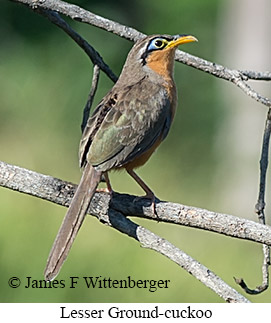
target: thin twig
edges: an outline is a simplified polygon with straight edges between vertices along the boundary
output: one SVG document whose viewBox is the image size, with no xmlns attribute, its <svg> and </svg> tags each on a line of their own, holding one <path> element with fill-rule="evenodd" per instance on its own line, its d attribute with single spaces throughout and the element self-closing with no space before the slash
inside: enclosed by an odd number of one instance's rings
<svg viewBox="0 0 271 323">
<path fill-rule="evenodd" d="M 236 78 L 236 79 L 232 81 L 235 84 L 246 94 L 258 102 L 270 108 L 271 106 L 271 102 L 269 98 L 264 97 L 257 92 L 250 86 L 240 78 Z"/>
<path fill-rule="evenodd" d="M 265 217 L 264 213 L 265 205 L 265 196 L 266 180 L 266 176 L 268 165 L 269 146 L 271 130 L 271 125 L 270 114 L 271 110 L 269 110 L 268 115 L 266 121 L 263 138 L 262 149 L 260 163 L 260 178 L 259 191 L 258 198 L 257 202 L 255 206 L 255 211 L 258 215 L 260 223 L 265 224 Z"/>
<path fill-rule="evenodd" d="M 88 99 L 83 112 L 83 118 L 81 126 L 82 131 L 84 129 L 89 116 L 90 111 L 97 88 L 100 74 L 100 69 L 102 69 L 109 78 L 114 82 L 116 82 L 118 78 L 112 71 L 109 67 L 103 60 L 99 53 L 84 39 L 77 33 L 73 30 L 69 24 L 65 22 L 65 20 L 61 18 L 59 14 L 53 11 L 49 10 L 41 9 L 37 8 L 36 11 L 47 18 L 53 23 L 63 30 L 84 50 L 91 60 L 94 66 L 93 69 L 93 75 L 91 88 Z"/>
<path fill-rule="evenodd" d="M 62 19 L 58 13 L 50 10 L 41 9 L 37 8 L 36 11 L 41 14 L 47 18 L 53 23 L 63 30 L 82 48 L 91 60 L 94 65 L 98 65 L 103 72 L 114 82 L 116 82 L 118 78 L 112 71 L 108 65 L 106 64 L 101 56 L 88 42 L 72 29 L 68 23 L 63 19 Z"/>
<path fill-rule="evenodd" d="M 266 224 L 265 217 L 265 198 L 266 180 L 266 176 L 268 165 L 269 146 L 271 130 L 271 110 L 268 111 L 267 117 L 265 126 L 263 139 L 261 156 L 260 163 L 260 179 L 258 199 L 255 207 L 255 211 L 258 215 L 259 222 L 262 224 Z M 249 294 L 257 294 L 261 293 L 266 290 L 269 286 L 269 277 L 270 255 L 270 247 L 264 244 L 263 247 L 263 257 L 262 274 L 263 278 L 262 279 L 262 284 L 254 289 L 250 289 L 245 282 L 243 278 L 239 279 L 235 278 L 236 283 L 240 285 L 243 289 L 243 290 Z"/>
<path fill-rule="evenodd" d="M 223 66 L 192 55 L 178 50 L 176 52 L 176 60 L 194 68 L 210 74 L 214 76 L 231 82 L 236 85 L 246 94 L 255 100 L 268 107 L 271 107 L 271 100 L 262 96 L 258 93 L 244 81 L 247 80 L 247 76 L 243 75 L 240 71 L 236 70 L 231 70 Z"/>
<path fill-rule="evenodd" d="M 239 71 L 249 79 L 254 80 L 270 81 L 271 79 L 271 72 L 265 71 L 267 72 L 250 71 L 247 70 L 243 71 Z"/>
<path fill-rule="evenodd" d="M 82 133 L 86 125 L 87 121 L 89 117 L 90 111 L 93 101 L 97 89 L 99 78 L 100 72 L 100 68 L 98 65 L 94 65 L 93 70 L 93 76 L 92 81 L 91 88 L 88 99 L 83 112 L 83 117 L 81 127 L 81 129 Z"/>
</svg>

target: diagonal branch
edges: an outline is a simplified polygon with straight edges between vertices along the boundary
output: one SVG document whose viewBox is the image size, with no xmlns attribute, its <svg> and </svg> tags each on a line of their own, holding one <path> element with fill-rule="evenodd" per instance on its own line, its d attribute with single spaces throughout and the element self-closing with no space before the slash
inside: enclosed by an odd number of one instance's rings
<svg viewBox="0 0 271 323">
<path fill-rule="evenodd" d="M 123 201 L 119 193 L 119 201 L 110 204 L 110 194 L 101 193 L 97 193 L 89 208 L 89 213 L 94 214 L 100 221 L 109 225 L 119 231 L 139 241 L 142 246 L 153 250 L 169 258 L 204 284 L 211 289 L 218 295 L 228 302 L 250 302 L 228 285 L 220 278 L 207 268 L 166 240 L 161 238 L 145 228 L 134 223 L 125 217 L 127 213 L 122 212 L 127 208 L 128 214 L 133 206 L 134 202 L 126 205 L 127 195 Z M 76 185 L 58 179 L 4 163 L 0 161 L 0 186 L 8 188 L 47 200 L 62 205 L 69 206 L 76 188 Z M 138 206 L 144 212 L 145 207 L 144 204 L 138 202 Z M 122 207 L 115 208 L 120 203 Z M 151 207 L 145 208 L 150 212 Z"/>
<path fill-rule="evenodd" d="M 53 23 L 63 30 L 82 48 L 91 60 L 93 64 L 99 66 L 100 69 L 114 82 L 116 82 L 118 78 L 112 71 L 109 67 L 103 60 L 99 53 L 81 36 L 72 29 L 69 24 L 65 22 L 65 20 L 61 18 L 59 14 L 53 11 L 49 10 L 40 9 L 36 9 L 36 11 L 47 18 Z"/>
<path fill-rule="evenodd" d="M 96 92 L 98 84 L 100 73 L 100 68 L 98 65 L 94 65 L 93 70 L 93 75 L 91 87 L 88 99 L 83 112 L 83 117 L 81 125 L 81 131 L 83 132 L 86 125 L 89 117 L 90 111 Z"/>
<path fill-rule="evenodd" d="M 89 24 L 113 33 L 119 36 L 135 42 L 146 35 L 133 28 L 125 26 L 111 20 L 94 14 L 78 6 L 58 0 L 10 0 L 24 4 L 35 10 L 40 9 L 46 9 L 58 12 L 78 21 Z M 249 79 L 271 79 L 270 72 L 264 72 L 264 73 L 249 71 L 242 72 L 237 70 L 232 70 L 220 65 L 192 55 L 179 50 L 176 50 L 176 60 L 190 66 L 202 71 L 231 82 L 236 85 L 249 96 L 255 100 L 266 106 L 271 107 L 271 100 L 262 96 L 258 93 L 245 82 Z"/>
<path fill-rule="evenodd" d="M 121 213 L 111 209 L 109 209 L 109 219 L 112 226 L 119 231 L 126 234 L 140 242 L 141 246 L 155 251 L 167 257 L 174 262 L 216 293 L 227 302 L 233 303 L 240 302 L 249 302 L 247 299 L 238 293 L 210 270 L 191 257 L 181 250 L 176 247 L 166 240 L 158 236 L 147 229 L 134 223 L 128 219 Z"/>
</svg>

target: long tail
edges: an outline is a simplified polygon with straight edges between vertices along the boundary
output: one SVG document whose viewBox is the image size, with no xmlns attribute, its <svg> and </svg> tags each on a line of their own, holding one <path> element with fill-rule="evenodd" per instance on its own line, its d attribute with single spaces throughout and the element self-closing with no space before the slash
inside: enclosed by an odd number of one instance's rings
<svg viewBox="0 0 271 323">
<path fill-rule="evenodd" d="M 49 255 L 44 273 L 46 280 L 51 280 L 55 278 L 60 270 L 66 258 L 85 217 L 89 205 L 94 195 L 102 174 L 101 172 L 96 170 L 89 164 L 87 164 L 82 175 L 80 182 L 64 219 L 55 240 Z"/>
</svg>

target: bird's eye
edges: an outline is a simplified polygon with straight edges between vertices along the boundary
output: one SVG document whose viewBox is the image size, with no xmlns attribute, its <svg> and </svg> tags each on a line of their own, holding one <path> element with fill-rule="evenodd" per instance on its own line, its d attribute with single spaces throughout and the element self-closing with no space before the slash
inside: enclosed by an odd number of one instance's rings
<svg viewBox="0 0 271 323">
<path fill-rule="evenodd" d="M 156 40 L 155 43 L 154 43 L 157 48 L 161 48 L 164 44 L 165 43 L 161 40 Z"/>
<path fill-rule="evenodd" d="M 161 50 L 163 49 L 167 46 L 168 42 L 166 39 L 160 38 L 155 38 L 154 40 L 153 38 L 147 48 L 147 53 L 152 52 L 150 51 Z"/>
</svg>

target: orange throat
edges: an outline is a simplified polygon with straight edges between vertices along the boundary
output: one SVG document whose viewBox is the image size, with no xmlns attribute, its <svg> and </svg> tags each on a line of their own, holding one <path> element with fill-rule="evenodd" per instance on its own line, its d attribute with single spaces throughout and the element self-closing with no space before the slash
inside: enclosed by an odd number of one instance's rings
<svg viewBox="0 0 271 323">
<path fill-rule="evenodd" d="M 171 81 L 172 83 L 173 73 L 173 68 L 174 60 L 175 50 L 169 49 L 170 50 L 160 51 L 155 51 L 151 53 L 147 59 L 147 66 L 160 75 L 166 80 L 164 81 Z"/>
<path fill-rule="evenodd" d="M 177 102 L 177 98 L 176 89 L 175 83 L 173 79 L 173 68 L 174 62 L 175 50 L 170 49 L 165 51 L 154 51 L 147 59 L 147 66 L 153 70 L 153 71 L 162 76 L 164 80 L 164 85 L 167 90 L 171 104 L 171 115 L 172 121 L 175 114 Z"/>
</svg>

